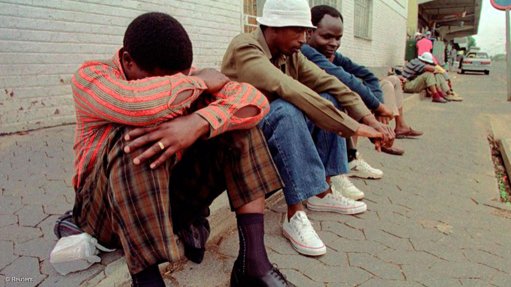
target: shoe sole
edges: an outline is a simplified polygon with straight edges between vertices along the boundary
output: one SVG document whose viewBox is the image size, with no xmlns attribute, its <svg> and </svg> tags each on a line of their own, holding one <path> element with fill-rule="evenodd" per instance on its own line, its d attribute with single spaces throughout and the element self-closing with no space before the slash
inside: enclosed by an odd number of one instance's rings
<svg viewBox="0 0 511 287">
<path fill-rule="evenodd" d="M 306 247 L 301 245 L 297 242 L 283 229 L 282 234 L 283 232 L 283 236 L 289 240 L 292 246 L 298 253 L 309 256 L 320 256 L 326 254 L 326 245 L 321 248 L 313 249 L 309 247 L 309 248 Z"/>
<path fill-rule="evenodd" d="M 349 172 L 348 175 L 350 177 L 354 177 L 366 179 L 380 179 L 384 176 L 382 175 L 373 175 L 359 174 L 361 173 L 354 171 L 356 172 Z"/>
<path fill-rule="evenodd" d="M 367 205 L 362 205 L 358 207 L 349 208 L 347 209 L 340 209 L 335 207 L 324 205 L 318 205 L 307 203 L 307 208 L 314 211 L 320 211 L 333 212 L 342 214 L 347 215 L 352 215 L 362 213 L 366 211 L 367 209 Z"/>
</svg>

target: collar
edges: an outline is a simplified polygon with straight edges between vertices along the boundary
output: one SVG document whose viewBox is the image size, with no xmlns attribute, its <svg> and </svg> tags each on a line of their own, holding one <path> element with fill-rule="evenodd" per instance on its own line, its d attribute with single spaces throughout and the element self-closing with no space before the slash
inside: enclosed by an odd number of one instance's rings
<svg viewBox="0 0 511 287">
<path fill-rule="evenodd" d="M 279 67 L 285 64 L 287 59 L 287 56 L 283 55 L 281 55 L 277 58 L 273 58 L 265 38 L 263 33 L 259 26 L 255 32 L 256 38 L 259 43 L 260 44 L 265 55 L 275 66 Z"/>
</svg>

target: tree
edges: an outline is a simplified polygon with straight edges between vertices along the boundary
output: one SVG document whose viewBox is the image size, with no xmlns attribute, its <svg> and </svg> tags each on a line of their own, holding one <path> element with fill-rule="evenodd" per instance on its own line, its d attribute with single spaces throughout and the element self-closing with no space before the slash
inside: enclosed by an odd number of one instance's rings
<svg viewBox="0 0 511 287">
<path fill-rule="evenodd" d="M 473 47 L 474 47 L 478 46 L 476 45 L 476 41 L 474 37 L 470 36 L 468 38 L 468 45 L 467 50 L 469 50 Z"/>
</svg>

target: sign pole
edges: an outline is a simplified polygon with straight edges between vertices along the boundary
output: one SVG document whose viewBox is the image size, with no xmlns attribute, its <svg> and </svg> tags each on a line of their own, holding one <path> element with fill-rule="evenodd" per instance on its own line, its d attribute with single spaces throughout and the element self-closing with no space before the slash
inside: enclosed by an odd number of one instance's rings
<svg viewBox="0 0 511 287">
<path fill-rule="evenodd" d="M 511 102 L 511 52 L 510 31 L 510 8 L 506 8 L 506 49 L 507 69 L 507 100 Z"/>
</svg>

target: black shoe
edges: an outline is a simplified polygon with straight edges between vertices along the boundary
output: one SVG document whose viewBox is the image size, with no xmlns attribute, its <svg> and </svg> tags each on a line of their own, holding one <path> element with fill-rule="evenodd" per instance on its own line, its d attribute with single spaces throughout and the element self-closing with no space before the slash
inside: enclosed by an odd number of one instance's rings
<svg viewBox="0 0 511 287">
<path fill-rule="evenodd" d="M 266 274 L 260 277 L 253 277 L 243 274 L 242 266 L 238 266 L 237 261 L 236 261 L 233 267 L 231 275 L 231 279 L 230 286 L 233 287 L 296 287 L 292 283 L 288 282 L 284 275 L 279 271 L 277 267 L 273 266 Z"/>
</svg>

